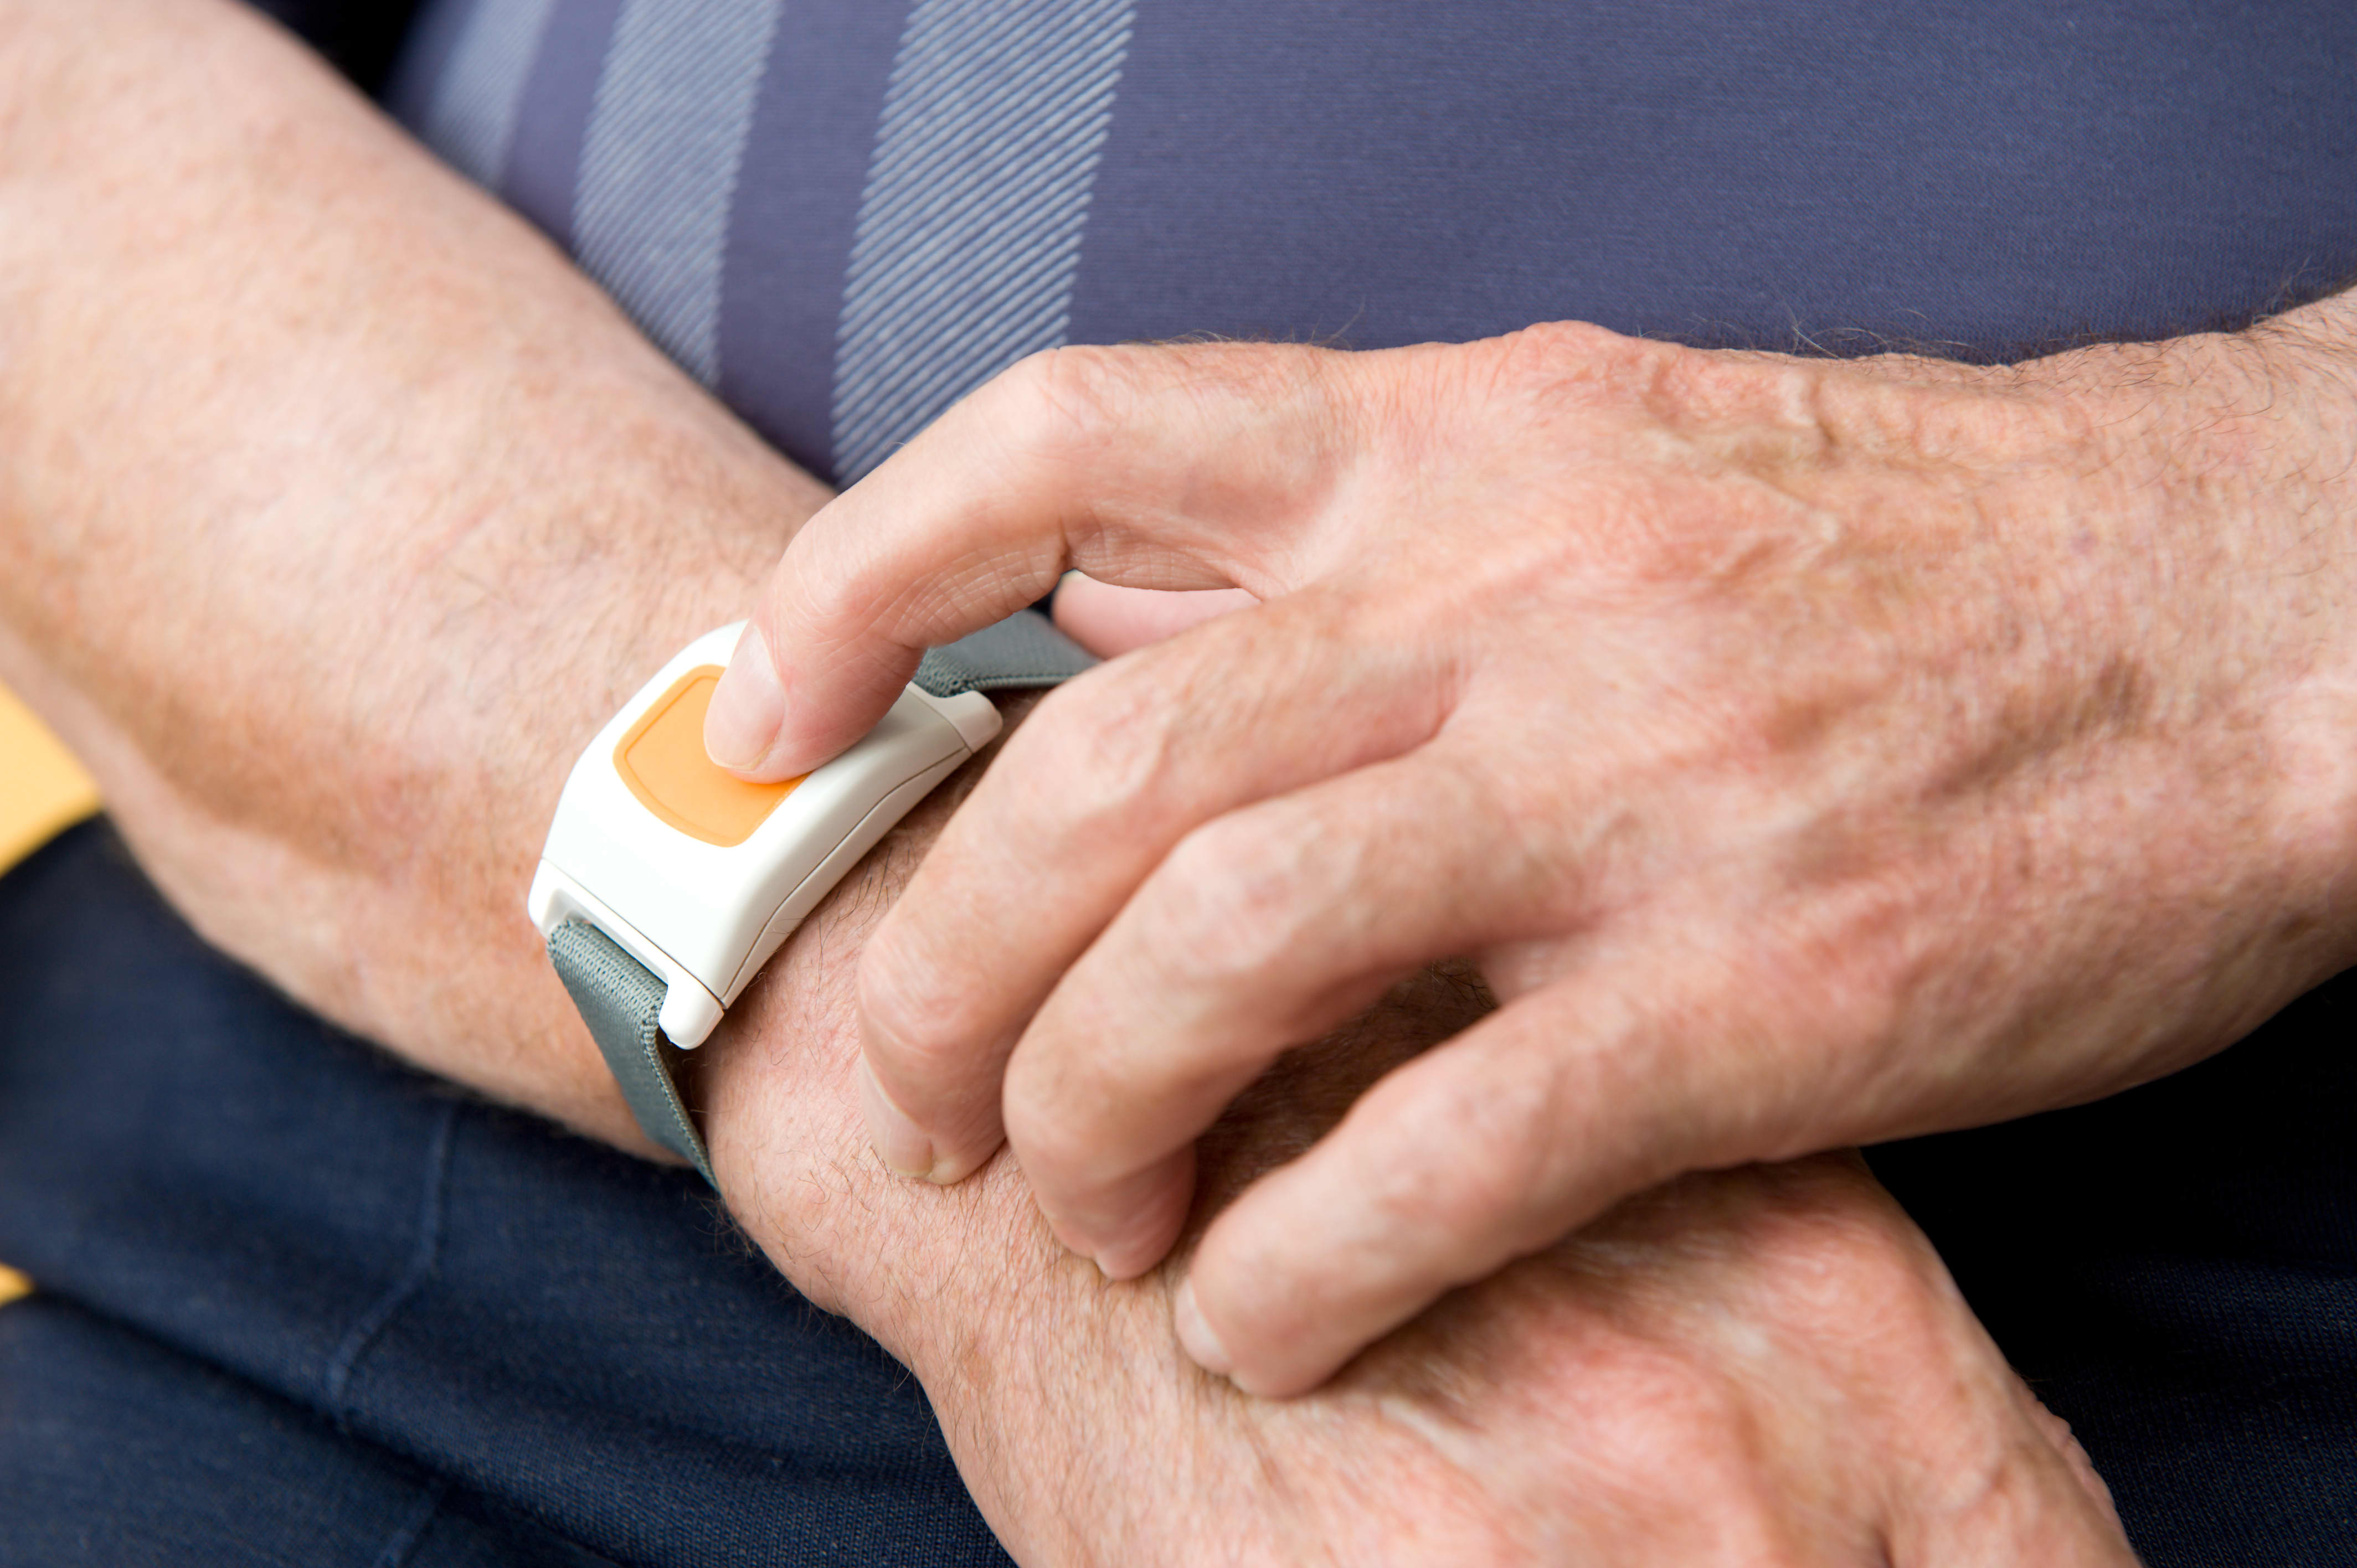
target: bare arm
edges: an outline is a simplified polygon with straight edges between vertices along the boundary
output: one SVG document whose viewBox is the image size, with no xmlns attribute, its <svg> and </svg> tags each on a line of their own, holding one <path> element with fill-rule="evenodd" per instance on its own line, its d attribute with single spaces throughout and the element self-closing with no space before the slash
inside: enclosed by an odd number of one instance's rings
<svg viewBox="0 0 2357 1568">
<path fill-rule="evenodd" d="M 638 1137 L 517 909 L 565 764 L 635 683 L 690 637 L 738 613 L 760 562 L 824 496 L 656 354 L 597 291 L 522 223 L 441 169 L 288 40 L 225 5 L 126 3 L 0 7 L 0 671 L 45 711 L 97 774 L 124 829 L 165 887 L 210 936 L 319 1011 L 448 1076 L 634 1147 Z"/>
<path fill-rule="evenodd" d="M 27 692 L 91 764 L 143 861 L 207 934 L 305 1002 L 431 1069 L 630 1147 L 642 1146 L 519 909 L 533 857 L 569 758 L 633 686 L 688 637 L 738 612 L 788 534 L 824 497 L 660 358 L 549 246 L 432 163 L 282 37 L 219 0 L 0 4 L 0 674 Z M 986 1514 L 1028 1560 L 1477 1561 L 1592 1553 L 1663 1562 L 1807 1523 L 1816 1561 L 2118 1561 L 2117 1537 L 1912 1230 L 1854 1168 L 1837 1163 L 1695 1183 L 1463 1296 L 1325 1394 L 1280 1406 L 1250 1401 L 1184 1363 L 1169 1342 L 1169 1274 L 1112 1289 L 1053 1246 L 1007 1160 L 951 1193 L 896 1182 L 866 1155 L 848 1088 L 858 1058 L 849 988 L 864 938 L 949 810 L 933 801 L 807 926 L 706 1053 L 708 1125 L 725 1194 L 748 1230 L 804 1292 L 874 1333 L 923 1380 Z M 1300 1148 L 1375 1069 L 1463 1022 L 1469 998 L 1427 982 L 1279 1078 L 1228 1127 L 1207 1169 L 1222 1190 Z M 1722 1512 L 1698 1526 L 1688 1483 L 1702 1464 L 1727 1477 Z M 1829 1269 L 1850 1282 L 1837 1320 L 1820 1298 Z"/>
</svg>

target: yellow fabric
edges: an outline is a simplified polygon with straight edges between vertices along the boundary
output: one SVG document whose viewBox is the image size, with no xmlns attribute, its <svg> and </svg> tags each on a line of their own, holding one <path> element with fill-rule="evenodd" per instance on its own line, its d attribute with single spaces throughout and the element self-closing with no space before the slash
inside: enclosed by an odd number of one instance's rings
<svg viewBox="0 0 2357 1568">
<path fill-rule="evenodd" d="M 15 865 L 64 828 L 97 811 L 100 800 L 93 782 L 71 755 L 14 694 L 0 687 L 0 872 Z M 0 1305 L 29 1294 L 33 1285 L 22 1273 L 0 1264 Z"/>
<path fill-rule="evenodd" d="M 11 692 L 0 687 L 0 871 L 6 870 L 64 828 L 97 811 L 100 800 L 93 782 L 72 756 Z"/>
</svg>

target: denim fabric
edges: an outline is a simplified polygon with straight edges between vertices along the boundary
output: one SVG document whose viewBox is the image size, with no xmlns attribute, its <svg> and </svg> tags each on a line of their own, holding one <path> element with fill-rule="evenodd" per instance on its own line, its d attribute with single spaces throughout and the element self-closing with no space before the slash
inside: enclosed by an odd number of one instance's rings
<svg viewBox="0 0 2357 1568">
<path fill-rule="evenodd" d="M 78 828 L 0 883 L 0 1253 L 37 1276 L 44 1293 L 0 1312 L 0 1563 L 969 1563 L 1004 1561 L 958 1484 L 920 1390 L 869 1340 L 803 1303 L 748 1250 L 691 1176 L 646 1165 L 443 1089 L 293 1008 L 204 947 L 158 902 L 102 823 Z M 1874 1150 L 1873 1164 L 1931 1232 L 2002 1347 L 2084 1440 L 2153 1568 L 2357 1561 L 2357 1063 L 2346 1047 L 2355 975 L 2331 983 L 2212 1062 L 2092 1107 Z"/>
<path fill-rule="evenodd" d="M 317 1416 L 69 1300 L 43 1295 L 0 1311 L 0 1471 L 10 1503 L 0 1516 L 0 1562 L 39 1565 L 251 1563 L 295 1567 L 402 1563 L 409 1568 L 579 1568 L 609 1563 L 374 1445 L 354 1441 Z"/>
<path fill-rule="evenodd" d="M 350 1563 L 966 1564 L 1005 1561 L 959 1481 L 920 1388 L 867 1337 L 802 1300 L 737 1233 L 691 1174 L 657 1168 L 447 1090 L 306 1015 L 209 950 L 157 899 L 103 823 L 74 829 L 0 883 L 0 1258 L 38 1280 L 43 1293 L 0 1315 L 0 1563 Z"/>
</svg>

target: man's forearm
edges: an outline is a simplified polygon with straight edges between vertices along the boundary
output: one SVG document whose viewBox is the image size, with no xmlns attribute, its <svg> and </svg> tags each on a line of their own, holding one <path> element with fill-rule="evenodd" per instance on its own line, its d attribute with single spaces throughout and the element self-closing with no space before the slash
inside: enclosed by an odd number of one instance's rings
<svg viewBox="0 0 2357 1568">
<path fill-rule="evenodd" d="M 436 1070 L 634 1146 L 637 1135 L 520 910 L 533 856 L 571 757 L 633 686 L 690 636 L 738 612 L 765 563 L 822 495 L 665 362 L 544 242 L 439 169 L 304 54 L 222 0 L 0 4 L 0 671 L 27 691 L 91 763 L 143 860 L 206 932 L 303 1000 Z M 1052 1557 L 1407 1555 L 1454 1563 L 1577 1546 L 1610 1557 L 1623 1524 L 1677 1530 L 1694 1512 L 1679 1466 L 1613 1468 L 1632 1438 L 1737 1467 L 1765 1422 L 1778 1476 L 1731 1503 L 1756 1514 L 1824 1488 L 1853 1503 L 1967 1472 L 2020 1520 L 2083 1525 L 2087 1504 L 2051 1456 L 2026 1458 L 2015 1393 L 1925 1251 L 1854 1173 L 1804 1176 L 1800 1197 L 1740 1177 L 1671 1203 L 1700 1242 L 1649 1219 L 1579 1260 L 1539 1260 L 1478 1289 L 1329 1393 L 1282 1407 L 1249 1401 L 1185 1365 L 1169 1342 L 1166 1278 L 1110 1288 L 1049 1239 L 1010 1161 L 947 1193 L 895 1180 L 867 1155 L 849 1090 L 858 1049 L 847 996 L 857 945 L 949 803 L 931 803 L 807 925 L 702 1058 L 713 1151 L 731 1208 L 799 1285 L 877 1334 L 922 1376 L 985 1509 L 1019 1548 Z M 1479 1005 L 1442 986 L 1333 1045 L 1337 1058 L 1271 1083 L 1208 1165 L 1232 1180 L 1300 1149 L 1365 1078 Z M 1888 1487 L 1827 1468 L 1848 1453 L 1918 1455 L 1905 1434 L 1818 1391 L 1899 1384 L 1921 1391 L 1905 1424 L 1947 1441 Z M 1878 1334 L 1826 1333 L 1824 1311 L 1780 1285 L 1827 1272 L 1879 1285 Z M 1757 1376 L 1724 1370 L 1716 1301 L 1742 1304 L 1744 1335 L 1779 1348 Z M 1784 1366 L 1800 1372 L 1790 1400 L 1760 1402 L 1751 1385 Z M 1818 1240 L 1795 1249 L 1757 1230 L 1780 1213 Z M 1710 1395 L 1670 1408 L 1647 1391 L 1672 1385 Z M 1797 1266 L 1760 1279 L 1764 1253 Z"/>
<path fill-rule="evenodd" d="M 636 682 L 691 636 L 739 613 L 754 573 L 823 495 L 648 347 L 609 303 L 535 233 L 442 169 L 296 44 L 225 0 L 99 0 L 0 7 L 0 671 L 44 710 L 91 764 L 142 859 L 206 933 L 308 1004 L 445 1074 L 634 1146 L 638 1137 L 519 912 L 533 854 L 569 758 Z"/>
</svg>

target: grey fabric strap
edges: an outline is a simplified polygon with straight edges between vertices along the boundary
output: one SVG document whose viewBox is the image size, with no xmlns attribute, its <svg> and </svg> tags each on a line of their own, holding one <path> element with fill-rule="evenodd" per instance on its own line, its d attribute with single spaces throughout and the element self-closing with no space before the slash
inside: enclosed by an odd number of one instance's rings
<svg viewBox="0 0 2357 1568">
<path fill-rule="evenodd" d="M 688 1160 L 711 1183 L 713 1176 L 703 1141 L 675 1084 L 675 1069 L 682 1053 L 660 1034 L 659 1017 L 669 987 L 599 929 L 579 919 L 567 919 L 549 937 L 548 954 L 605 1058 L 641 1129 L 658 1144 Z"/>
<path fill-rule="evenodd" d="M 1096 660 L 1058 630 L 1044 615 L 1026 611 L 925 654 L 911 680 L 920 690 L 942 699 L 965 693 L 1054 685 L 1092 667 Z"/>
<path fill-rule="evenodd" d="M 674 1070 L 684 1055 L 662 1036 L 659 1020 L 668 986 L 601 930 L 579 919 L 568 919 L 548 938 L 549 957 L 601 1050 L 641 1129 L 655 1142 L 690 1162 L 709 1183 L 714 1176 L 694 1117 L 678 1091 Z M 1028 610 L 951 645 L 927 652 L 914 679 L 920 689 L 938 698 L 974 692 L 1052 685 L 1081 672 L 1096 661 L 1039 615 Z"/>
</svg>

